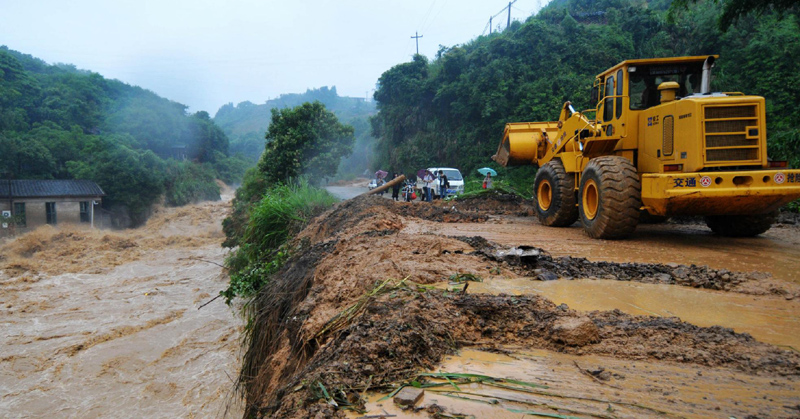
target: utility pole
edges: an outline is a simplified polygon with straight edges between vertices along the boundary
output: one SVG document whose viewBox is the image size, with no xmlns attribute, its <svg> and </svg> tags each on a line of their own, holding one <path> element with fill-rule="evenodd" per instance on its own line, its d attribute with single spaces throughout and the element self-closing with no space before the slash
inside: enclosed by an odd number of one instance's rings
<svg viewBox="0 0 800 419">
<path fill-rule="evenodd" d="M 489 22 L 489 33 L 491 36 L 492 32 L 492 21 L 493 17 L 490 17 Z"/>
<path fill-rule="evenodd" d="M 415 36 L 410 37 L 413 39 L 415 39 L 416 43 L 416 55 L 419 55 L 418 40 L 418 39 L 423 37 L 422 35 L 418 35 L 418 33 L 419 32 L 415 31 Z"/>
<path fill-rule="evenodd" d="M 511 10 L 512 2 L 509 2 L 508 7 L 508 15 L 507 26 L 507 30 L 510 26 Z"/>
</svg>

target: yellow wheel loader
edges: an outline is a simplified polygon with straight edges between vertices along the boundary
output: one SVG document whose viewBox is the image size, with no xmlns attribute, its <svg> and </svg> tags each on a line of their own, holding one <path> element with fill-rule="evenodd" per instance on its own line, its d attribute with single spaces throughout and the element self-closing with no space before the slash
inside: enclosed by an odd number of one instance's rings
<svg viewBox="0 0 800 419">
<path fill-rule="evenodd" d="M 675 215 L 702 215 L 715 233 L 727 236 L 753 236 L 768 231 L 780 207 L 800 197 L 800 170 L 788 170 L 785 162 L 768 160 L 764 98 L 735 92 L 711 92 L 710 84 L 714 63 L 718 56 L 705 56 L 627 60 L 595 77 L 592 93 L 593 109 L 577 112 L 569 102 L 565 103 L 557 122 L 507 123 L 502 141 L 493 159 L 503 166 L 539 165 L 533 188 L 538 219 L 545 226 L 569 226 L 579 219 L 588 235 L 600 239 L 620 239 L 630 235 L 640 221 L 659 221 Z"/>
</svg>

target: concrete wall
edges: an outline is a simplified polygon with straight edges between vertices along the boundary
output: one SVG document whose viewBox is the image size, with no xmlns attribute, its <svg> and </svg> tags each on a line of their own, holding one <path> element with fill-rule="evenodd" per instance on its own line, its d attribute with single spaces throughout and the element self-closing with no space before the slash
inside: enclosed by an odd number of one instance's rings
<svg viewBox="0 0 800 419">
<path fill-rule="evenodd" d="M 26 224 L 26 228 L 16 228 L 17 234 L 32 230 L 47 223 L 46 202 L 56 202 L 56 225 L 69 224 L 80 224 L 80 202 L 91 202 L 93 198 L 37 198 L 35 199 L 14 199 L 14 203 L 25 202 Z M 6 200 L 0 202 L 0 211 L 5 210 L 9 210 L 14 207 Z M 9 231 L 0 231 L 0 236 L 9 233 Z M 100 198 L 95 196 L 94 200 L 99 202 Z M 85 225 L 90 225 L 86 221 Z"/>
</svg>

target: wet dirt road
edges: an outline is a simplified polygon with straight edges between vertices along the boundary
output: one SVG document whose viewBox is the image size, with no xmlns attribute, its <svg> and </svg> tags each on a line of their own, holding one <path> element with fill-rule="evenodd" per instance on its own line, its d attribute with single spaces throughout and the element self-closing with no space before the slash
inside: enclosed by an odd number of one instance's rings
<svg viewBox="0 0 800 419">
<path fill-rule="evenodd" d="M 421 223 L 408 225 L 407 229 L 451 236 L 480 236 L 503 245 L 512 246 L 527 245 L 542 248 L 556 256 L 582 257 L 595 261 L 706 265 L 713 268 L 747 272 L 756 271 L 769 273 L 779 283 L 800 284 L 800 228 L 778 225 L 758 238 L 726 238 L 715 236 L 702 225 L 641 225 L 631 239 L 615 241 L 589 239 L 578 225 L 566 228 L 550 228 L 542 226 L 532 217 L 499 217 L 487 223 Z M 572 308 L 585 311 L 618 309 L 630 314 L 675 317 L 702 326 L 722 326 L 753 335 L 759 340 L 777 345 L 800 349 L 800 301 L 776 295 L 747 295 L 675 286 L 586 279 L 543 282 L 528 278 L 496 278 L 473 285 L 471 292 L 542 295 L 558 304 L 564 303 Z"/>
<path fill-rule="evenodd" d="M 219 224 L 230 202 L 216 202 L 179 209 L 166 209 L 145 228 L 120 233 L 80 232 L 57 233 L 29 258 L 20 257 L 15 263 L 30 270 L 8 270 L 0 275 L 0 326 L 4 332 L 4 341 L 0 351 L 0 417 L 57 417 L 80 418 L 105 417 L 162 417 L 166 418 L 221 417 L 229 407 L 232 416 L 240 415 L 240 406 L 229 405 L 232 382 L 238 371 L 240 320 L 220 298 L 198 311 L 199 306 L 210 299 L 225 287 L 227 280 L 217 263 L 222 263 L 226 252 L 219 244 L 223 240 Z M 128 260 L 121 260 L 119 251 L 97 249 L 88 253 L 79 248 L 87 243 L 123 243 Z M 68 259 L 80 260 L 90 258 L 85 267 L 76 269 Z M 60 247 L 64 256 L 49 259 L 54 247 Z M 43 272 L 60 269 L 72 272 L 57 274 Z M 65 234 L 70 242 L 55 242 Z"/>
<path fill-rule="evenodd" d="M 346 185 L 326 186 L 325 189 L 338 198 L 342 200 L 350 199 L 369 191 L 367 185 L 368 181 L 359 180 Z"/>
<path fill-rule="evenodd" d="M 500 347 L 490 352 L 473 349 L 464 349 L 454 356 L 448 356 L 433 372 L 449 372 L 484 375 L 500 379 L 512 379 L 543 387 L 535 388 L 496 386 L 479 383 L 461 384 L 456 387 L 446 384 L 426 389 L 417 406 L 423 410 L 419 413 L 401 409 L 390 400 L 382 400 L 384 393 L 370 395 L 367 405 L 368 414 L 389 413 L 398 418 L 427 418 L 427 412 L 442 409 L 453 417 L 460 414 L 484 418 L 510 419 L 540 417 L 599 418 L 697 418 L 796 417 L 799 385 L 791 378 L 761 377 L 723 368 L 710 368 L 655 361 L 622 361 L 611 357 L 590 355 L 578 356 L 543 350 L 532 350 L 516 347 Z M 351 414 L 350 419 L 361 415 Z"/>
<path fill-rule="evenodd" d="M 693 264 L 744 272 L 758 271 L 771 273 L 775 278 L 800 284 L 800 228 L 777 225 L 762 236 L 751 238 L 732 238 L 713 235 L 704 225 L 640 225 L 630 239 L 615 241 L 589 239 L 578 224 L 564 228 L 543 227 L 534 217 L 508 217 L 485 223 L 427 223 L 417 227 L 419 231 L 452 236 L 481 236 L 491 241 L 510 246 L 528 245 L 545 249 L 554 256 L 583 257 L 593 261 Z"/>
</svg>

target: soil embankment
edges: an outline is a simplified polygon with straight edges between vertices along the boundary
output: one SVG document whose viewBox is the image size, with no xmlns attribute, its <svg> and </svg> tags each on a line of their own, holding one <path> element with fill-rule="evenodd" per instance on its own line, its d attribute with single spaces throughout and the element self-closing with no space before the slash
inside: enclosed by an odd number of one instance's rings
<svg viewBox="0 0 800 419">
<path fill-rule="evenodd" d="M 221 417 L 229 407 L 234 416 L 241 414 L 241 407 L 231 403 L 232 379 L 238 369 L 241 321 L 220 299 L 198 311 L 198 307 L 224 288 L 228 281 L 221 267 L 226 251 L 219 246 L 223 238 L 220 223 L 229 210 L 228 200 L 159 210 L 141 229 L 112 232 L 67 227 L 44 227 L 4 244 L 0 250 L 0 324 L 5 335 L 0 354 L 0 417 Z"/>
<path fill-rule="evenodd" d="M 602 361 L 615 366 L 652 365 L 663 387 L 676 389 L 673 404 L 663 407 L 663 392 L 643 400 L 641 389 L 626 383 L 647 382 L 647 373 L 628 372 L 632 380 L 613 382 L 615 401 L 598 399 L 602 406 L 574 406 L 565 399 L 576 400 L 576 394 L 606 384 L 588 377 L 585 385 L 550 394 L 525 392 L 504 398 L 494 395 L 494 403 L 506 414 L 533 405 L 546 414 L 575 414 L 579 417 L 609 417 L 607 410 L 617 409 L 622 417 L 652 416 L 661 410 L 676 416 L 700 417 L 709 415 L 789 417 L 797 414 L 800 355 L 797 351 L 760 342 L 752 337 L 721 326 L 699 327 L 675 317 L 633 315 L 619 310 L 583 312 L 536 295 L 533 289 L 490 295 L 468 285 L 474 281 L 486 284 L 511 280 L 536 284 L 541 280 L 602 279 L 728 293 L 779 302 L 796 322 L 800 287 L 791 281 L 760 272 L 742 272 L 719 267 L 658 263 L 629 260 L 620 263 L 552 255 L 537 247 L 537 236 L 518 236 L 514 246 L 494 243 L 477 234 L 436 234 L 437 230 L 458 231 L 461 225 L 488 233 L 497 225 L 523 224 L 517 219 L 490 213 L 492 205 L 503 214 L 518 215 L 527 210 L 523 202 L 441 203 L 437 205 L 398 203 L 380 197 L 360 197 L 340 204 L 314 221 L 297 238 L 306 244 L 260 295 L 255 305 L 257 315 L 242 375 L 250 415 L 273 417 L 323 417 L 344 415 L 341 408 L 363 409 L 370 391 L 387 392 L 404 384 L 427 385 L 420 372 L 441 370 L 445 356 L 469 348 L 515 355 L 521 348 Z M 709 396 L 723 401 L 705 404 L 682 400 L 682 391 L 687 395 L 723 376 L 746 382 L 758 382 L 750 377 L 769 377 L 770 388 L 763 388 L 765 399 L 740 403 L 709 390 Z M 441 397 L 477 397 L 462 389 L 450 390 L 435 401 L 423 402 L 423 417 L 474 413 L 468 405 L 443 407 Z M 564 383 L 570 379 L 567 375 L 541 373 L 540 379 Z M 686 381 L 686 373 L 713 376 L 703 383 Z M 369 414 L 381 414 L 373 402 L 368 403 Z M 489 367 L 485 374 L 496 376 L 502 370 Z M 565 229 L 551 229 L 550 235 L 557 235 Z M 603 242 L 610 249 L 617 243 Z"/>
</svg>

